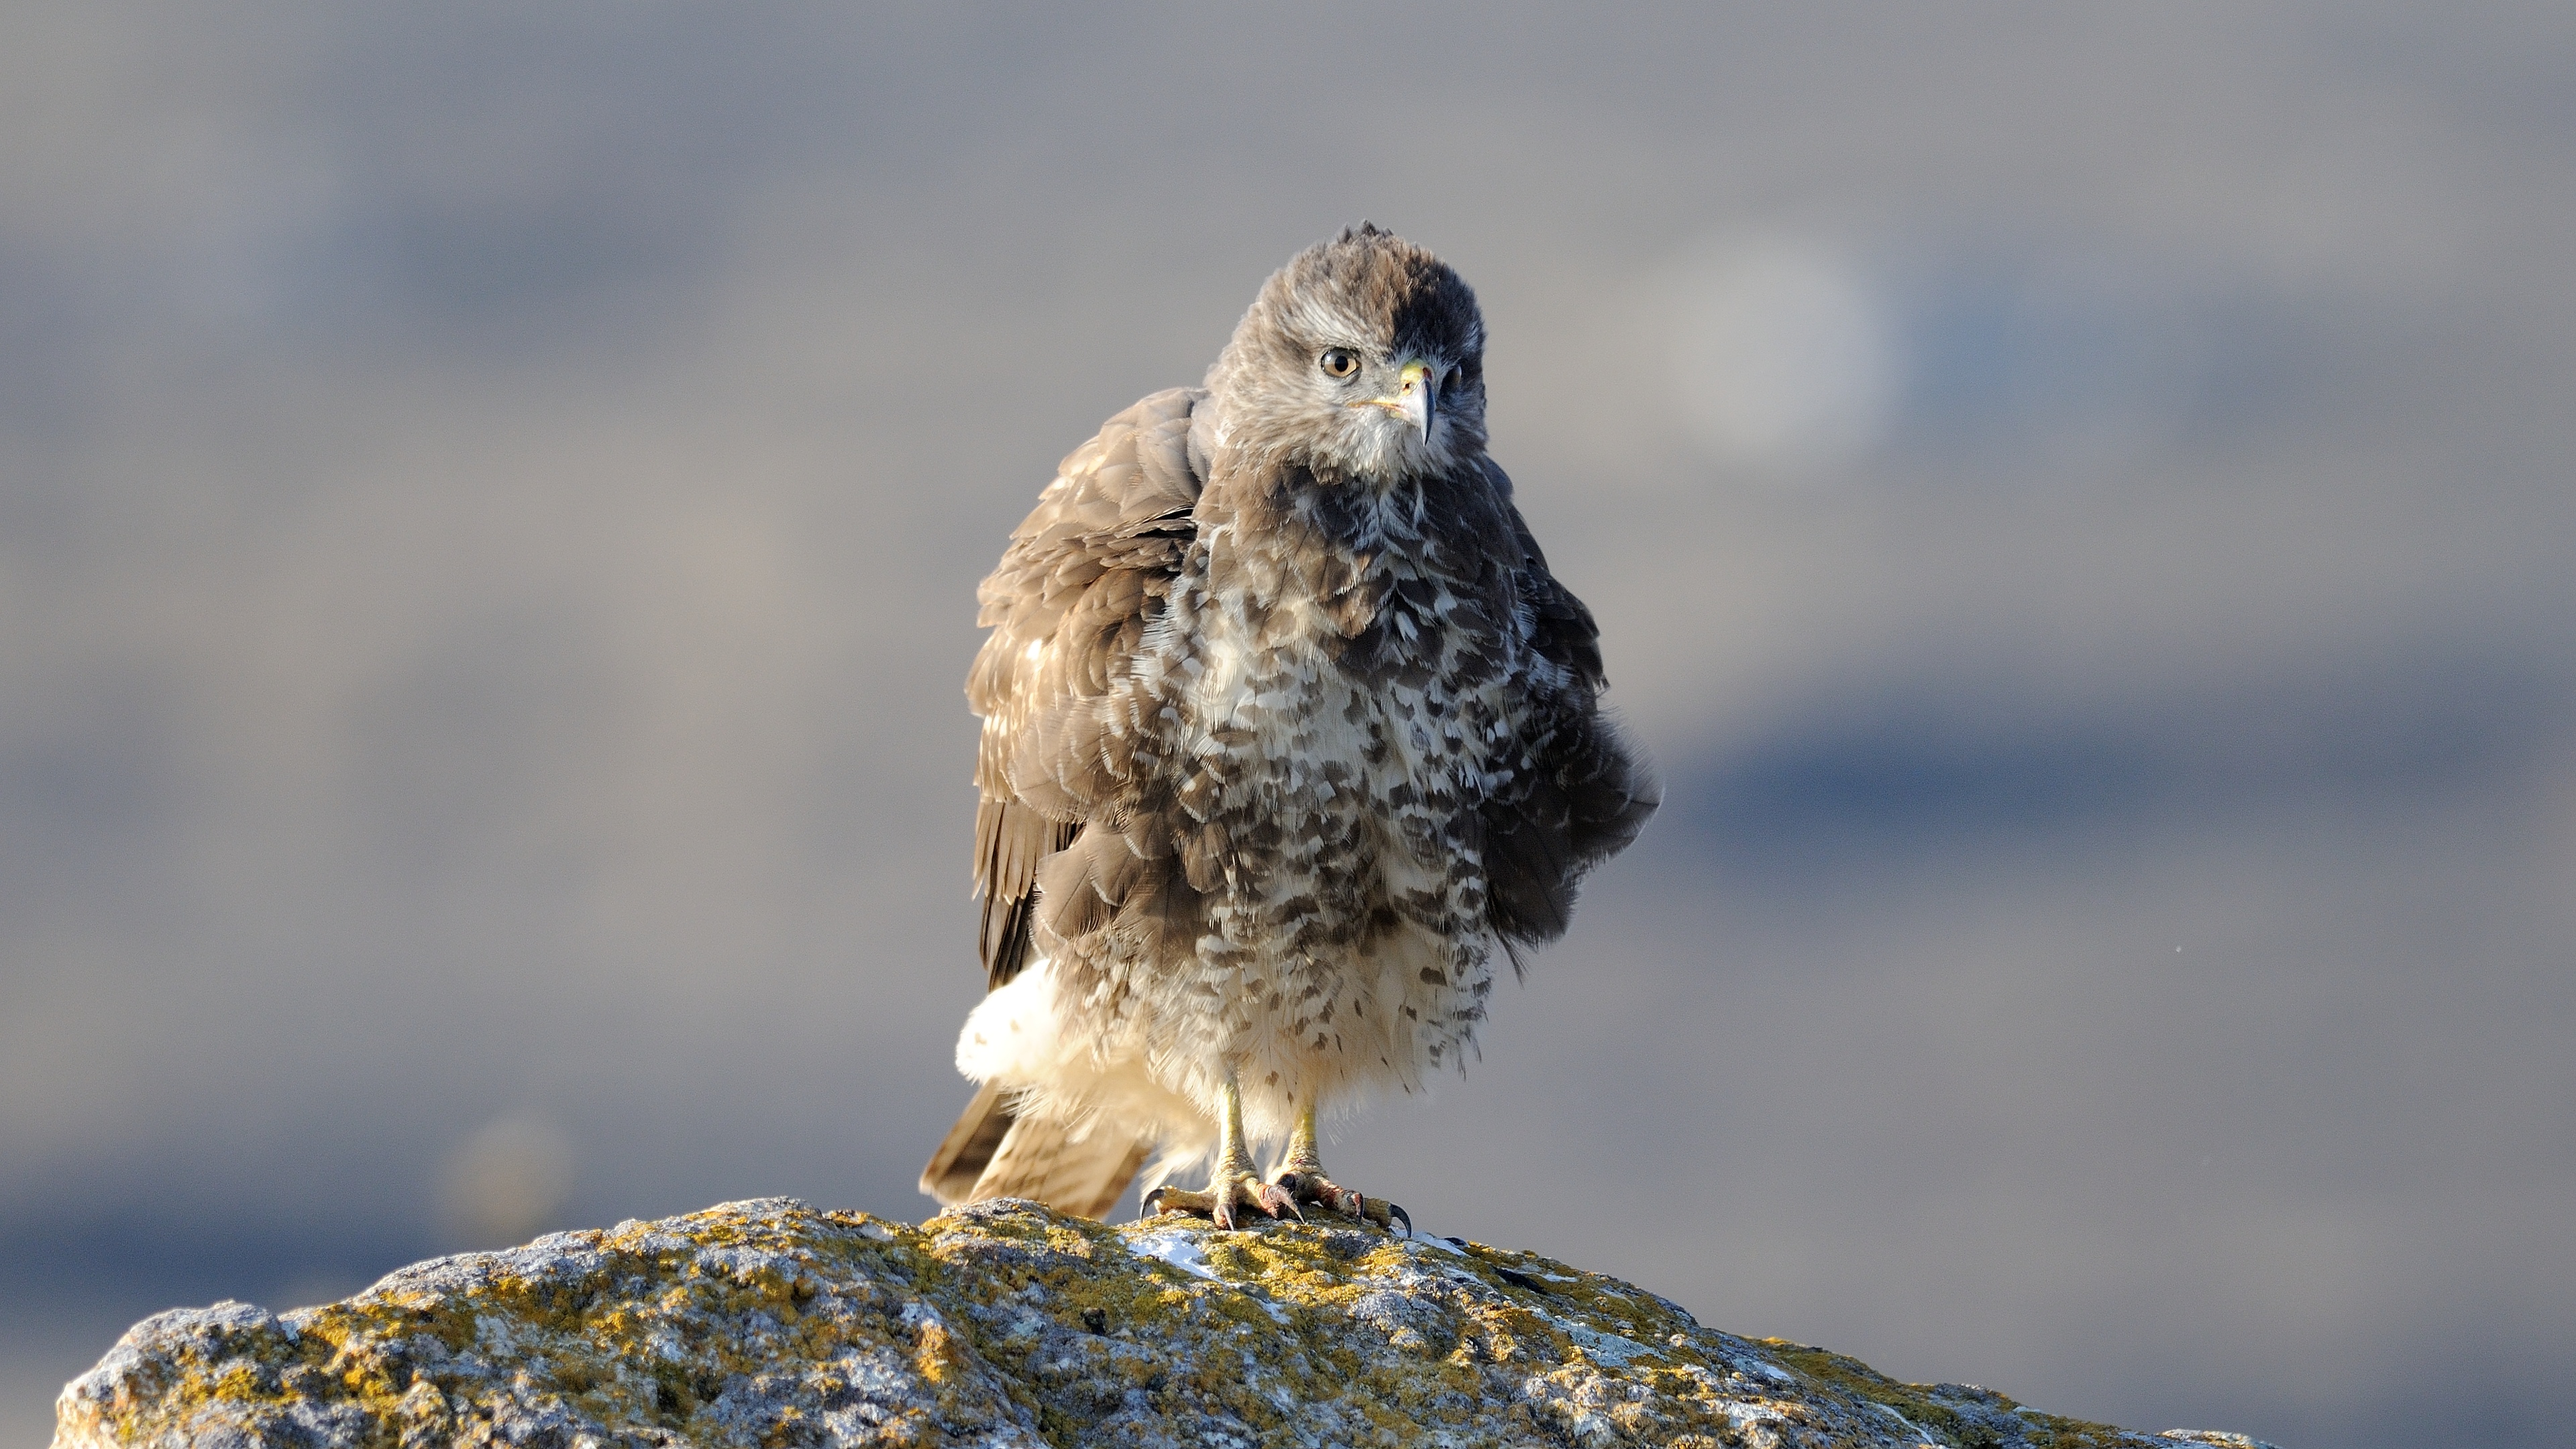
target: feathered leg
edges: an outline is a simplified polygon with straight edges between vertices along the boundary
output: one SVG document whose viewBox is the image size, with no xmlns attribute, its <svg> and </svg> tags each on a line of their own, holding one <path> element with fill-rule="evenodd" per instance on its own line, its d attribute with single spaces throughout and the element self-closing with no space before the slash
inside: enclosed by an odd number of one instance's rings
<svg viewBox="0 0 2576 1449">
<path fill-rule="evenodd" d="M 1234 1074 L 1229 1071 L 1221 1088 L 1221 1132 L 1219 1153 L 1209 1189 L 1204 1193 L 1161 1187 L 1148 1194 L 1144 1206 L 1155 1212 L 1175 1211 L 1210 1217 L 1220 1228 L 1239 1227 L 1238 1208 L 1249 1206 L 1273 1217 L 1302 1216 L 1288 1192 L 1263 1180 L 1251 1158 L 1243 1129 L 1240 1092 Z"/>
<path fill-rule="evenodd" d="M 1402 1208 L 1382 1200 L 1370 1200 L 1357 1191 L 1338 1186 L 1324 1175 L 1316 1142 L 1316 1106 L 1310 1101 L 1301 1107 L 1290 1141 L 1288 1153 L 1273 1181 L 1297 1202 L 1318 1204 L 1340 1214 L 1389 1228 L 1393 1219 L 1403 1221 L 1408 1237 L 1412 1232 L 1411 1220 Z"/>
</svg>

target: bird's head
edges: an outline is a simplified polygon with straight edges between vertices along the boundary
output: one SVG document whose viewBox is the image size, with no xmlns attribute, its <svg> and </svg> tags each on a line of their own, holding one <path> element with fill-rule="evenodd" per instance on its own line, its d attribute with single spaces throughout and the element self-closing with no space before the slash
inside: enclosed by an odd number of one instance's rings
<svg viewBox="0 0 2576 1449">
<path fill-rule="evenodd" d="M 1302 252 L 1268 279 L 1207 380 L 1228 446 L 1307 466 L 1322 481 L 1388 484 L 1454 467 L 1484 447 L 1483 326 L 1474 293 L 1455 271 L 1428 251 L 1365 223 Z"/>
</svg>

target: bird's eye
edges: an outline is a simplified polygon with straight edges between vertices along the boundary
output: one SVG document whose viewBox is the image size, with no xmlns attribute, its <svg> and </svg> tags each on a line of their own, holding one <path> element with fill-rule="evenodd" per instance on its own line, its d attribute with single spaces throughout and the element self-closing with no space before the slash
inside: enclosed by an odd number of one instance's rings
<svg viewBox="0 0 2576 1449">
<path fill-rule="evenodd" d="M 1335 348 L 1320 353 L 1319 365 L 1326 374 L 1337 379 L 1344 379 L 1351 376 L 1358 370 L 1359 360 L 1353 352 L 1347 349 Z"/>
</svg>

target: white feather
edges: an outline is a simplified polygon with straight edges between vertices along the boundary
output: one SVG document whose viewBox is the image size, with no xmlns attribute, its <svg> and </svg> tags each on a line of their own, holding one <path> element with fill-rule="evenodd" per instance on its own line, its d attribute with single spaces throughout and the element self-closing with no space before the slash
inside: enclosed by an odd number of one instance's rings
<svg viewBox="0 0 2576 1449">
<path fill-rule="evenodd" d="M 1197 1103 L 1154 1080 L 1140 1042 L 1103 1037 L 1094 1029 L 1069 1029 L 1053 963 L 1042 957 L 1034 959 L 1011 982 L 989 993 L 969 1015 L 957 1041 L 956 1062 L 961 1073 L 977 1083 L 994 1083 L 1013 1091 L 1016 1114 L 1084 1124 L 1104 1117 L 1152 1138 L 1185 1161 L 1212 1144 L 1214 1124 Z"/>
</svg>

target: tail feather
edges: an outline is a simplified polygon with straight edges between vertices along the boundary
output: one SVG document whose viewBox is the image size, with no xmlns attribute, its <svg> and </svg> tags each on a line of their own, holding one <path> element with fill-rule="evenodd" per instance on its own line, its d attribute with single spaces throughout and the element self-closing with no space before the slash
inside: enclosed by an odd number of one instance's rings
<svg viewBox="0 0 2576 1449">
<path fill-rule="evenodd" d="M 1150 1157 L 1151 1145 L 1102 1122 L 1072 1128 L 1061 1122 L 1015 1117 L 1001 1088 L 988 1083 L 978 1093 L 925 1168 L 919 1186 L 945 1207 L 992 1197 L 1029 1197 L 1083 1217 L 1101 1218 L 1112 1209 Z"/>
<path fill-rule="evenodd" d="M 998 1085 L 985 1084 L 928 1161 L 919 1180 L 919 1189 L 947 1208 L 972 1199 L 974 1186 L 1015 1121 Z"/>
</svg>

